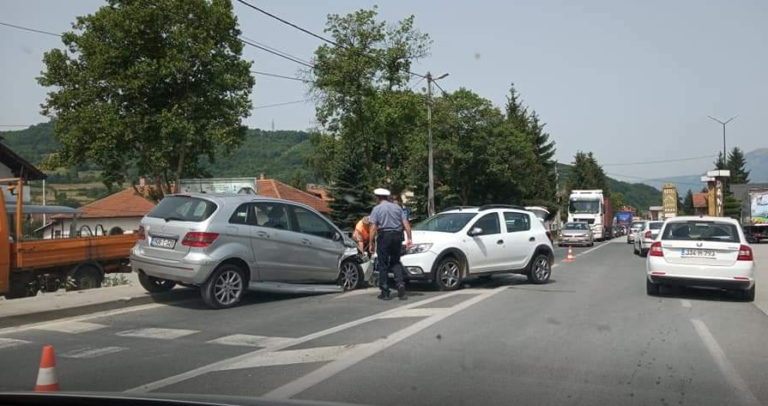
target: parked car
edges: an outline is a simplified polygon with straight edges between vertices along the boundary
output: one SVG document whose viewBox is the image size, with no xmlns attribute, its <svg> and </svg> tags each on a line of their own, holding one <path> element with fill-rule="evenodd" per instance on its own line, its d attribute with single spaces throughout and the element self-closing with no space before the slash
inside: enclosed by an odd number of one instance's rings
<svg viewBox="0 0 768 406">
<path fill-rule="evenodd" d="M 755 279 L 754 275 L 755 263 L 752 250 L 738 222 L 732 218 L 683 216 L 667 220 L 662 229 L 659 238 L 651 244 L 647 263 L 647 294 L 652 295 L 658 294 L 662 285 L 680 285 L 708 287 L 741 291 L 745 301 L 753 301 L 755 297 Z"/>
<path fill-rule="evenodd" d="M 452 290 L 460 288 L 464 280 L 477 277 L 488 277 L 497 273 L 524 273 L 532 283 L 541 284 L 549 282 L 554 256 L 552 244 L 543 225 L 534 214 L 517 206 L 497 205 L 488 205 L 477 208 L 460 208 L 444 211 L 414 226 L 413 245 L 401 258 L 408 280 L 432 281 L 440 290 Z"/>
<path fill-rule="evenodd" d="M 634 249 L 635 254 L 642 256 L 646 256 L 651 244 L 656 238 L 663 224 L 663 221 L 647 221 L 642 229 L 641 229 L 635 234 Z"/>
<path fill-rule="evenodd" d="M 171 289 L 177 283 L 199 286 L 203 300 L 212 308 L 224 308 L 236 305 L 247 289 L 256 287 L 265 282 L 297 284 L 339 284 L 348 290 L 362 286 L 365 278 L 357 256 L 357 249 L 352 241 L 344 238 L 339 228 L 309 206 L 286 200 L 249 195 L 186 194 L 166 196 L 140 223 L 137 242 L 131 253 L 131 263 L 133 270 L 139 273 L 140 284 L 149 292 L 158 292 Z"/>
<path fill-rule="evenodd" d="M 636 221 L 631 224 L 628 232 L 627 233 L 627 244 L 631 244 L 634 243 L 635 235 L 637 232 L 645 226 L 645 221 Z"/>
<path fill-rule="evenodd" d="M 594 246 L 594 238 L 593 233 L 588 224 L 584 222 L 569 222 L 564 225 L 561 235 L 561 238 L 558 244 L 559 246 L 568 245 L 577 245 Z"/>
</svg>

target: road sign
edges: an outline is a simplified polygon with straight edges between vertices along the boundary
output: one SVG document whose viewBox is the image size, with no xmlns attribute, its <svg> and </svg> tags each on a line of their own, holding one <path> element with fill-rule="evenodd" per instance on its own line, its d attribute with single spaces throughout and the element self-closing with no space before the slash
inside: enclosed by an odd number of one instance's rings
<svg viewBox="0 0 768 406">
<path fill-rule="evenodd" d="M 662 192 L 662 201 L 664 209 L 664 217 L 667 218 L 675 217 L 677 213 L 678 196 L 676 187 L 672 184 L 664 184 Z"/>
</svg>

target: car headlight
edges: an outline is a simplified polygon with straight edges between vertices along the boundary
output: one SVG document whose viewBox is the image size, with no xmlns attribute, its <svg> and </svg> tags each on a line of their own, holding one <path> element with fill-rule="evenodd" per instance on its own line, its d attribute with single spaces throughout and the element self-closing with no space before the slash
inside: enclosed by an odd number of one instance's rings
<svg viewBox="0 0 768 406">
<path fill-rule="evenodd" d="M 415 254 L 422 253 L 427 251 L 431 248 L 433 244 L 429 243 L 423 243 L 421 244 L 414 244 L 411 248 L 406 251 L 406 254 Z"/>
</svg>

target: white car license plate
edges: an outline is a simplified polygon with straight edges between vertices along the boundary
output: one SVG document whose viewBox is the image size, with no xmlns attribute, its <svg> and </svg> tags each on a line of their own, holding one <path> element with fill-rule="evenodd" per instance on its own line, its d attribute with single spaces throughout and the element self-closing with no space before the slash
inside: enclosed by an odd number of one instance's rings
<svg viewBox="0 0 768 406">
<path fill-rule="evenodd" d="M 156 247 L 162 248 L 173 249 L 175 246 L 176 241 L 174 239 L 164 238 L 158 238 L 156 237 L 151 239 L 151 246 Z"/>
<path fill-rule="evenodd" d="M 681 257 L 685 258 L 689 257 L 702 258 L 710 258 L 715 259 L 715 251 L 707 249 L 681 249 Z"/>
</svg>

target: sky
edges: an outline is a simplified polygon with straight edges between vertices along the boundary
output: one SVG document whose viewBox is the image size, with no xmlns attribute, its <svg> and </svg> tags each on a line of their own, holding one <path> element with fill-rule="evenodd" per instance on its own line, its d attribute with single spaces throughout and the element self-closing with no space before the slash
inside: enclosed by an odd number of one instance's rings
<svg viewBox="0 0 768 406">
<path fill-rule="evenodd" d="M 616 166 L 611 164 L 643 162 L 714 155 L 722 149 L 722 127 L 706 116 L 725 119 L 738 115 L 727 127 L 728 149 L 735 145 L 746 151 L 768 146 L 768 134 L 763 130 L 768 97 L 768 24 L 764 24 L 768 2 L 759 0 L 709 1 L 686 0 L 674 1 L 559 1 L 543 0 L 447 2 L 442 1 L 292 0 L 247 0 L 312 32 L 322 33 L 328 13 L 344 14 L 378 4 L 380 18 L 391 23 L 415 14 L 417 29 L 430 35 L 433 42 L 429 56 L 413 65 L 412 71 L 451 74 L 439 83 L 447 91 L 467 87 L 503 108 L 512 81 L 528 106 L 538 112 L 556 145 L 558 162 L 571 163 L 576 151 L 593 151 L 610 176 L 626 180 L 695 174 L 711 168 L 711 158 L 672 163 Z M 38 113 L 47 93 L 35 80 L 43 68 L 42 55 L 48 49 L 61 46 L 61 39 L 0 26 L 0 90 L 0 125 L 24 125 L 48 121 Z M 67 31 L 76 16 L 94 12 L 104 1 L 0 0 L 0 21 L 55 32 Z M 235 9 L 244 35 L 308 61 L 321 41 L 235 2 Z M 251 127 L 304 130 L 315 126 L 314 107 L 309 101 L 255 110 L 244 122 Z M 259 76 L 253 94 L 254 107 L 307 99 L 307 85 L 295 81 Z M 253 69 L 291 76 L 300 72 L 297 64 L 247 46 L 243 57 L 254 62 Z"/>
</svg>

